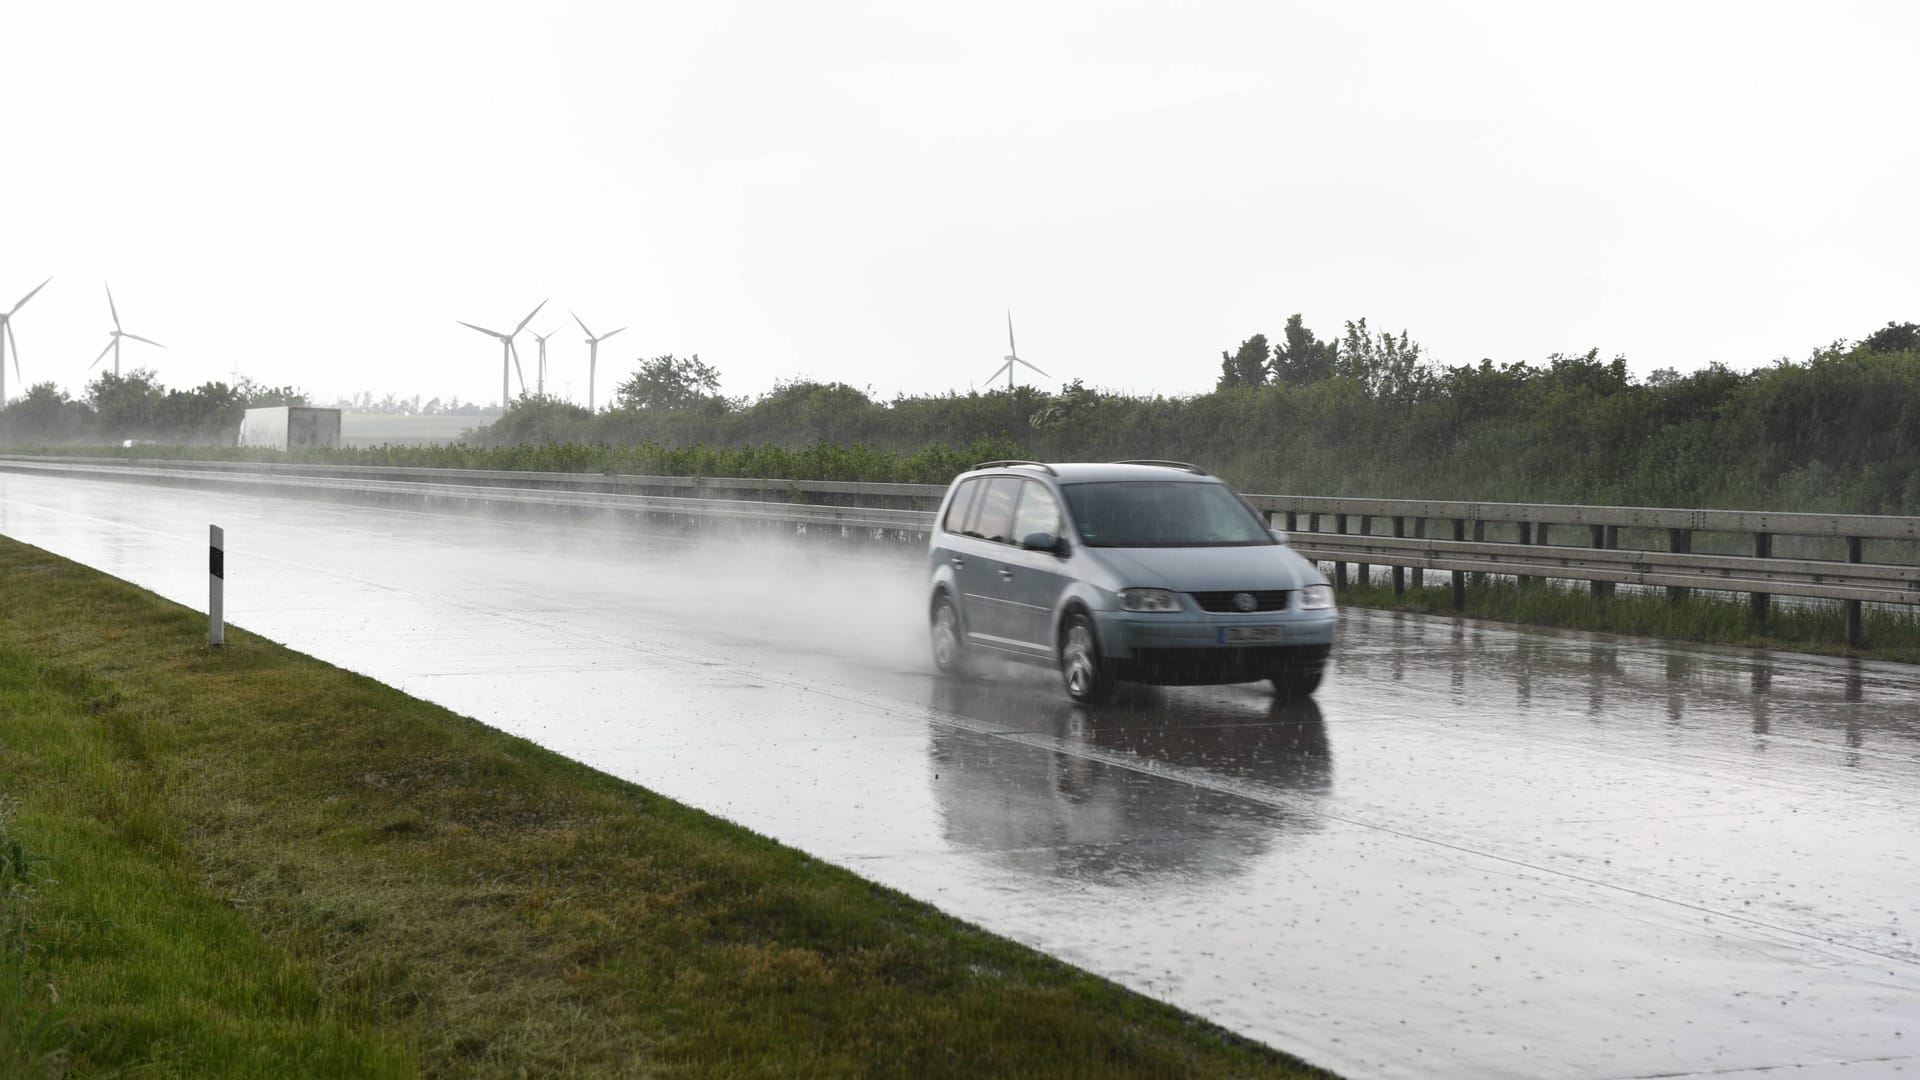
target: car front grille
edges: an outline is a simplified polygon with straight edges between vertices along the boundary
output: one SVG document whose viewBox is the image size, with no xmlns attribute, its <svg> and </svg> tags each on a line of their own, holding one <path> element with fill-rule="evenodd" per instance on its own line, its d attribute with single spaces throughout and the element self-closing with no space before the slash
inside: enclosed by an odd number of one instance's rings
<svg viewBox="0 0 1920 1080">
<path fill-rule="evenodd" d="M 1237 681 L 1247 681 L 1324 667 L 1331 648 L 1325 644 L 1279 646 L 1240 646 L 1134 649 L 1130 658 L 1114 661 L 1123 676 L 1145 682 L 1167 685 L 1213 684 Z"/>
<path fill-rule="evenodd" d="M 1224 591 L 1194 592 L 1190 594 L 1202 609 L 1209 612 L 1226 613 L 1236 613 L 1241 610 L 1234 605 L 1234 598 L 1242 592 L 1252 595 L 1256 603 L 1251 612 L 1267 612 L 1285 610 L 1288 606 L 1288 590 L 1237 590 Z"/>
</svg>

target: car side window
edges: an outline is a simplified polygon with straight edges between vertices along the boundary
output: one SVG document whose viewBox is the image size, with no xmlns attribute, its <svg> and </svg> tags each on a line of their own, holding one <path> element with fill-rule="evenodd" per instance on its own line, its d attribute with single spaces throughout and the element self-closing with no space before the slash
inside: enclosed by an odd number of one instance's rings
<svg viewBox="0 0 1920 1080">
<path fill-rule="evenodd" d="M 1019 477 L 995 477 L 984 480 L 984 489 L 975 502 L 964 530 L 966 534 L 1001 543 L 1009 542 L 1014 508 L 1022 481 Z"/>
<path fill-rule="evenodd" d="M 970 508 L 982 485 L 982 480 L 974 479 L 963 482 L 950 501 L 941 527 L 949 532 L 962 532 Z"/>
<path fill-rule="evenodd" d="M 1015 514 L 1011 537 L 1012 542 L 1018 544 L 1033 533 L 1044 532 L 1057 538 L 1060 534 L 1060 510 L 1058 502 L 1045 485 L 1035 481 L 1027 481 L 1024 485 Z"/>
</svg>

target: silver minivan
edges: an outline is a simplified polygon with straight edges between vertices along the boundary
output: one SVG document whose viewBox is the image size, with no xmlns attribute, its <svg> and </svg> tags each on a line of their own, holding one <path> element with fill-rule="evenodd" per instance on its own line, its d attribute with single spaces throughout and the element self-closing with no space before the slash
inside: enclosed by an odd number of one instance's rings
<svg viewBox="0 0 1920 1080">
<path fill-rule="evenodd" d="M 1184 463 L 1151 461 L 1067 464 L 999 460 L 977 466 L 953 480 L 931 529 L 929 614 L 934 660 L 941 673 L 961 673 L 976 656 L 995 656 L 1058 667 L 1069 695 L 1081 703 L 1108 700 L 1119 680 L 1177 686 L 1270 680 L 1277 695 L 1290 699 L 1312 694 L 1322 680 L 1337 621 L 1332 588 L 1317 567 L 1285 545 L 1285 537 L 1226 483 Z"/>
</svg>

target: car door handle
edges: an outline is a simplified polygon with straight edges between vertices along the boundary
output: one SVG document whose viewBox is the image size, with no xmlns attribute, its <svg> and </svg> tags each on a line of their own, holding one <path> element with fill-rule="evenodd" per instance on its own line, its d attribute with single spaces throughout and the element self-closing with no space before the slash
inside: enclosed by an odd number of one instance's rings
<svg viewBox="0 0 1920 1080">
<path fill-rule="evenodd" d="M 963 568 L 965 564 L 965 559 L 958 557 L 953 557 L 950 562 L 956 569 Z"/>
<path fill-rule="evenodd" d="M 1014 576 L 1013 570 L 1003 567 L 998 572 L 1003 580 L 1012 580 Z"/>
</svg>

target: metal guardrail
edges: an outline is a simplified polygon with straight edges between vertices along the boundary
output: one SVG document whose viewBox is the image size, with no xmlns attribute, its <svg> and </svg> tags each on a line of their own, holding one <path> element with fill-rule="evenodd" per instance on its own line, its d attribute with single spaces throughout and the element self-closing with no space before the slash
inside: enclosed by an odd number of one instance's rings
<svg viewBox="0 0 1920 1080">
<path fill-rule="evenodd" d="M 69 457 L 46 455 L 0 455 L 0 467 L 48 465 L 96 467 L 105 470 L 167 470 L 176 474 L 198 472 L 216 475 L 265 475 L 283 477 L 362 479 L 375 481 L 458 484 L 462 485 L 646 494 L 676 491 L 703 492 L 740 492 L 833 495 L 925 501 L 924 509 L 934 509 L 947 487 L 936 485 L 763 478 L 712 477 L 416 467 L 126 458 Z"/>
<path fill-rule="evenodd" d="M 1422 585 L 1424 571 L 1451 573 L 1456 606 L 1463 603 L 1467 574 L 1584 581 L 1603 596 L 1618 584 L 1664 588 L 1677 599 L 1696 589 L 1750 594 L 1754 621 L 1763 624 L 1773 595 L 1840 600 L 1846 605 L 1848 640 L 1859 642 L 1862 603 L 1920 605 L 1920 565 L 1863 560 L 1863 542 L 1920 542 L 1920 518 L 1660 508 L 1248 495 L 1250 504 L 1287 528 L 1297 551 L 1331 565 L 1337 588 L 1348 586 L 1350 565 L 1364 579 L 1375 566 L 1389 567 L 1396 592 Z M 405 467 L 61 457 L 0 455 L 0 469 L 141 478 L 174 483 L 425 500 L 446 503 L 488 503 L 778 524 L 807 529 L 865 530 L 902 539 L 926 534 L 946 485 L 538 472 Z M 1845 550 L 1845 559 L 1773 558 L 1773 540 L 1779 536 L 1812 538 Z M 1735 535 L 1750 543 L 1752 555 L 1692 552 L 1696 533 Z M 1665 537 L 1663 549 L 1619 546 L 1622 529 Z M 1488 525 L 1514 533 L 1512 540 L 1488 538 Z M 1565 544 L 1568 531 L 1588 543 Z"/>
<path fill-rule="evenodd" d="M 1455 607 L 1463 606 L 1466 573 L 1510 575 L 1524 582 L 1542 578 L 1588 581 L 1596 595 L 1608 595 L 1616 584 L 1666 588 L 1675 601 L 1698 589 L 1749 594 L 1753 626 L 1764 628 L 1773 595 L 1842 600 L 1849 644 L 1862 640 L 1862 603 L 1920 605 L 1920 568 L 1910 562 L 1868 562 L 1863 558 L 1865 542 L 1920 542 L 1920 517 L 1659 508 L 1270 496 L 1248 497 L 1258 510 L 1284 518 L 1299 551 L 1333 563 L 1337 588 L 1345 588 L 1349 562 L 1364 579 L 1373 565 L 1390 566 L 1395 593 L 1404 592 L 1409 571 L 1417 589 L 1423 570 L 1451 572 Z M 1845 553 L 1843 558 L 1774 558 L 1777 537 L 1801 538 Z M 1733 537 L 1750 546 L 1751 555 L 1693 552 L 1695 536 L 1701 533 Z M 1620 546 L 1622 529 L 1664 538 L 1665 548 Z M 1488 524 L 1511 527 L 1512 541 L 1488 540 Z M 1584 547 L 1551 542 L 1570 531 L 1588 541 Z M 1435 525 L 1451 536 L 1428 538 Z M 1390 536 L 1377 533 L 1380 525 L 1390 526 Z"/>
<path fill-rule="evenodd" d="M 0 457 L 0 470 L 109 477 L 249 490 L 282 490 L 324 495 L 414 499 L 437 503 L 504 504 L 541 508 L 634 513 L 925 534 L 931 523 L 932 511 L 767 499 L 759 500 L 644 494 L 608 488 L 653 488 L 752 491 L 779 491 L 791 486 L 787 481 L 745 481 L 730 479 L 718 485 L 692 478 L 604 477 L 576 474 L 492 472 L 477 478 L 467 470 L 394 470 L 376 475 L 364 471 L 372 467 L 293 467 L 273 465 L 263 469 L 232 468 L 247 463 Z M 509 486 L 508 481 L 522 476 L 547 486 Z M 450 478 L 443 480 L 417 478 L 423 472 Z M 456 483 L 451 480 L 487 479 L 492 483 Z M 571 486 L 557 486 L 556 481 L 572 477 Z M 894 485 L 853 485 L 870 488 Z"/>
<path fill-rule="evenodd" d="M 1706 532 L 1837 537 L 1920 541 L 1920 517 L 1909 517 L 1722 510 L 1449 501 L 1358 499 L 1296 496 L 1249 495 L 1256 508 L 1266 512 L 1331 517 L 1424 520 L 1454 520 L 1561 526 L 1692 530 Z"/>
</svg>

